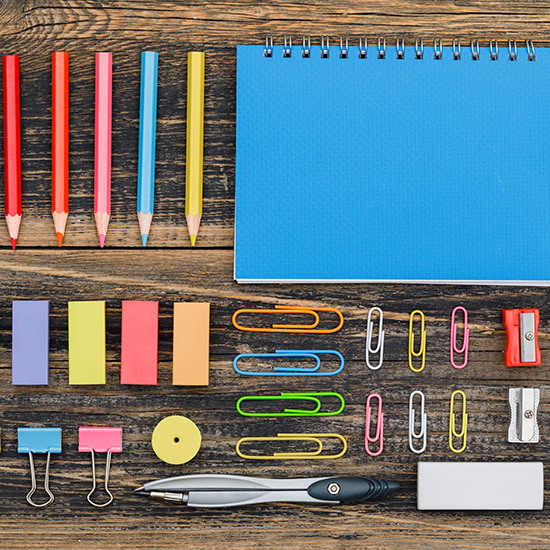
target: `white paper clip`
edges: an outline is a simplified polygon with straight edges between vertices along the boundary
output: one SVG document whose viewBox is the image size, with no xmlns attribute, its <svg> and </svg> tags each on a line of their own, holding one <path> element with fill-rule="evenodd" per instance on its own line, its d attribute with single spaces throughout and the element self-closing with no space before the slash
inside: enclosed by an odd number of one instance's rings
<svg viewBox="0 0 550 550">
<path fill-rule="evenodd" d="M 425 395 L 419 390 L 411 392 L 409 400 L 409 446 L 411 451 L 417 454 L 421 454 L 425 451 L 427 443 L 427 414 L 424 407 L 425 403 Z M 420 430 L 417 434 L 415 430 L 415 410 L 413 407 L 413 402 L 415 394 L 420 396 Z M 422 440 L 422 446 L 420 449 L 416 449 L 413 444 L 413 439 L 418 440 Z"/>
<path fill-rule="evenodd" d="M 384 340 L 385 333 L 383 329 L 383 311 L 378 307 L 374 307 L 369 310 L 367 321 L 365 357 L 366 363 L 370 370 L 377 370 L 381 367 L 383 362 Z M 376 347 L 372 349 L 372 340 L 374 323 L 371 319 L 373 311 L 377 311 L 379 315 L 378 334 L 378 338 Z M 371 365 L 369 359 L 369 354 L 380 353 L 378 365 L 374 366 Z"/>
<path fill-rule="evenodd" d="M 508 442 L 525 443 L 535 443 L 539 442 L 539 431 L 537 421 L 537 410 L 539 402 L 540 390 L 531 388 L 509 388 L 509 402 L 511 414 L 511 418 L 508 435 Z"/>
</svg>

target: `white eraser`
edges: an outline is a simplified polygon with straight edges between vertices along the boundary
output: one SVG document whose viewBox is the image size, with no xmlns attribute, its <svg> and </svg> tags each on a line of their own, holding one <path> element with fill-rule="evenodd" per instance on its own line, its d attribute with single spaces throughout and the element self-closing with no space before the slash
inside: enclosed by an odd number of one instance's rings
<svg viewBox="0 0 550 550">
<path fill-rule="evenodd" d="M 422 510 L 543 510 L 544 484 L 543 463 L 539 462 L 419 462 L 417 484 L 417 509 Z"/>
</svg>

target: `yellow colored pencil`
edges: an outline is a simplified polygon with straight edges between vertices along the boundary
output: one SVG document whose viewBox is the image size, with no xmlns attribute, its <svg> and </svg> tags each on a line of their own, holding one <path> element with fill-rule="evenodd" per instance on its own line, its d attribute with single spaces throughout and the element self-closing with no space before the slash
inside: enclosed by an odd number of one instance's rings
<svg viewBox="0 0 550 550">
<path fill-rule="evenodd" d="M 187 117 L 186 160 L 186 188 L 185 213 L 192 246 L 195 244 L 202 214 L 203 177 L 203 148 L 204 126 L 204 82 L 205 54 L 201 52 L 188 52 Z"/>
</svg>

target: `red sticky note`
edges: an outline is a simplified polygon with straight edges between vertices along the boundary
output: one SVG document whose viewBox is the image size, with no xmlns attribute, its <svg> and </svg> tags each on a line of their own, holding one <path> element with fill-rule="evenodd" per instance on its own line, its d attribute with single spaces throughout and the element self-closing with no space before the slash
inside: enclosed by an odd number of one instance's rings
<svg viewBox="0 0 550 550">
<path fill-rule="evenodd" d="M 158 312 L 159 306 L 158 302 L 146 301 L 122 301 L 122 332 L 121 355 L 121 384 L 132 384 L 157 385 L 158 347 Z"/>
</svg>

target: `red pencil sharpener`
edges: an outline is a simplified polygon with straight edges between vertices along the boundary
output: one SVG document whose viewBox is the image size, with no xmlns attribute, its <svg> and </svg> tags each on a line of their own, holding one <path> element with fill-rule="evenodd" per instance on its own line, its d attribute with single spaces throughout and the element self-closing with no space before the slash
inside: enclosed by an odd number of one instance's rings
<svg viewBox="0 0 550 550">
<path fill-rule="evenodd" d="M 503 316 L 503 320 L 506 330 L 506 345 L 504 353 L 504 357 L 505 365 L 510 367 L 517 366 L 536 366 L 541 365 L 541 354 L 538 342 L 538 330 L 540 318 L 540 314 L 539 309 L 507 309 L 502 310 Z"/>
</svg>

